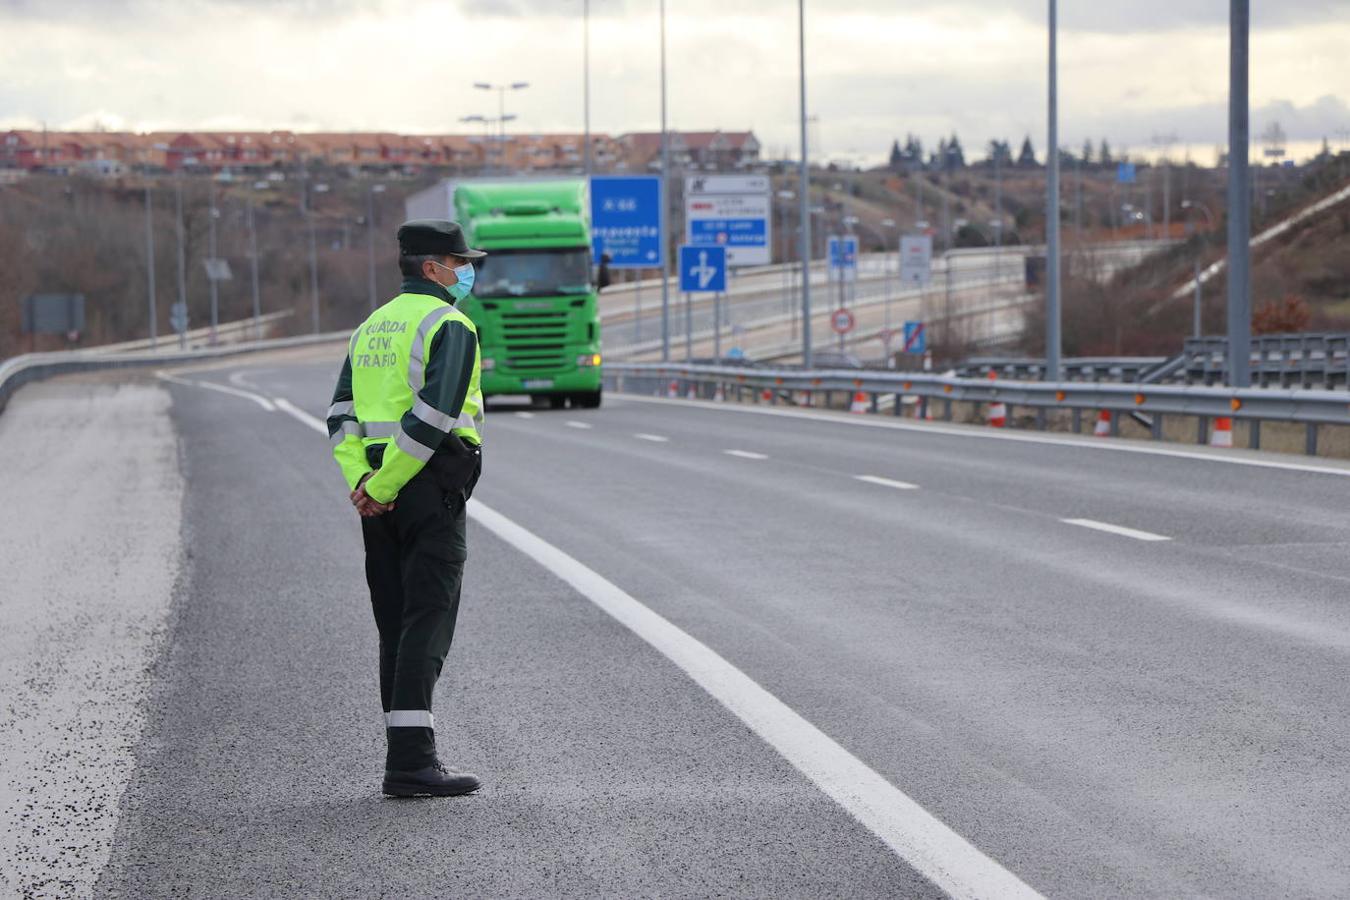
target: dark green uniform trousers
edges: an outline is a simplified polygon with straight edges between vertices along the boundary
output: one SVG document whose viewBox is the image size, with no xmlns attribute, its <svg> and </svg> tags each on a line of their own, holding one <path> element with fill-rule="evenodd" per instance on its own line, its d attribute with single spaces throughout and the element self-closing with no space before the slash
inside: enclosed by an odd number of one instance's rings
<svg viewBox="0 0 1350 900">
<path fill-rule="evenodd" d="M 393 512 L 362 520 L 367 580 L 379 636 L 381 702 L 386 715 L 388 750 L 386 768 L 410 772 L 430 765 L 437 760 L 431 711 L 433 692 L 453 639 L 460 598 L 463 567 L 466 559 L 466 518 L 464 497 L 441 488 L 432 472 L 425 469 L 400 490 Z"/>
</svg>

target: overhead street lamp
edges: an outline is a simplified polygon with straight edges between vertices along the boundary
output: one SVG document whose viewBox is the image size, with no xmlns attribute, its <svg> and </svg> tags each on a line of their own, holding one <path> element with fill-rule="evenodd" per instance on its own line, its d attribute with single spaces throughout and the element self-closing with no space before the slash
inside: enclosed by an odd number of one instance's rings
<svg viewBox="0 0 1350 900">
<path fill-rule="evenodd" d="M 367 210 L 366 221 L 368 236 L 368 270 L 369 308 L 373 312 L 377 305 L 375 261 L 375 233 L 374 198 L 375 194 L 385 192 L 385 185 L 376 183 L 370 186 L 367 198 Z"/>
<path fill-rule="evenodd" d="M 881 234 L 883 250 L 883 289 L 885 293 L 885 328 L 888 334 L 892 327 L 891 309 L 892 293 L 890 287 L 890 267 L 886 265 L 886 256 L 889 252 L 886 236 Z M 895 232 L 897 258 L 896 275 L 897 288 L 901 283 L 901 258 L 898 245 L 898 224 L 895 219 L 887 217 L 882 219 L 880 225 L 888 232 Z M 889 337 L 887 341 L 888 367 L 893 364 L 889 359 Z"/>
<path fill-rule="evenodd" d="M 1200 338 L 1203 332 L 1202 313 L 1201 259 L 1205 243 L 1205 239 L 1194 226 L 1193 218 L 1188 218 L 1188 231 L 1197 235 L 1199 242 L 1194 260 L 1193 271 L 1194 298 L 1193 311 L 1193 337 Z M 1211 231 L 1215 224 L 1214 215 L 1204 203 L 1187 199 L 1181 203 L 1181 208 L 1186 211 L 1197 210 L 1203 213 Z"/>
<path fill-rule="evenodd" d="M 800 138 L 801 148 L 798 195 L 799 195 L 801 228 L 800 245 L 802 272 L 802 331 L 803 365 L 809 369 L 812 365 L 810 278 L 810 248 L 811 244 L 809 211 L 810 201 L 805 64 L 805 23 L 804 0 L 798 0 L 799 26 L 799 64 Z"/>
<path fill-rule="evenodd" d="M 494 126 L 500 127 L 504 122 L 512 121 L 518 118 L 513 114 L 509 114 L 502 117 L 487 117 L 475 114 L 460 117 L 459 121 L 466 123 L 481 123 L 484 127 L 484 136 L 485 140 L 491 141 L 491 132 Z M 489 167 L 489 161 L 487 157 L 494 155 L 489 151 L 485 156 L 484 163 L 485 167 Z M 500 169 L 505 172 L 504 158 L 498 161 Z"/>
<path fill-rule="evenodd" d="M 1251 198 L 1249 190 L 1249 151 L 1250 129 L 1249 62 L 1250 0 L 1230 0 L 1230 59 L 1228 203 L 1228 294 L 1227 313 L 1229 386 L 1250 387 L 1251 317 L 1250 252 L 1251 224 Z"/>
<path fill-rule="evenodd" d="M 666 45 L 666 27 L 665 0 L 659 0 L 660 70 L 661 178 L 661 207 L 659 221 L 659 230 L 663 244 L 661 256 L 662 262 L 662 291 L 661 312 L 662 362 L 669 362 L 670 356 L 669 287 L 671 263 L 671 252 L 669 230 L 669 207 L 670 203 L 669 184 L 669 138 L 667 124 Z"/>
<path fill-rule="evenodd" d="M 1045 347 L 1046 359 L 1045 380 L 1058 381 L 1060 377 L 1061 333 L 1060 184 L 1060 155 L 1058 135 L 1058 85 L 1057 0 L 1049 0 L 1048 15 L 1049 46 L 1048 51 L 1048 99 L 1047 184 L 1046 213 L 1047 273 Z"/>
<path fill-rule="evenodd" d="M 267 181 L 256 181 L 247 196 L 246 221 L 249 237 L 249 249 L 254 339 L 261 339 L 261 309 L 258 249 L 254 194 L 257 190 L 266 189 Z"/>
<path fill-rule="evenodd" d="M 780 262 L 785 306 L 790 310 L 792 303 L 792 278 L 788 261 L 790 243 L 787 225 L 787 203 L 796 199 L 796 193 L 786 189 L 781 189 L 776 192 L 776 196 L 779 201 L 779 234 Z"/>
<path fill-rule="evenodd" d="M 508 117 L 504 110 L 505 103 L 504 98 L 506 92 L 521 90 L 530 86 L 528 82 L 519 81 L 506 84 L 494 84 L 486 82 L 476 82 L 472 85 L 477 89 L 497 92 L 499 99 L 499 113 L 495 120 L 498 125 L 499 160 L 503 173 L 506 169 L 505 154 L 505 122 L 514 120 L 515 116 Z"/>
</svg>

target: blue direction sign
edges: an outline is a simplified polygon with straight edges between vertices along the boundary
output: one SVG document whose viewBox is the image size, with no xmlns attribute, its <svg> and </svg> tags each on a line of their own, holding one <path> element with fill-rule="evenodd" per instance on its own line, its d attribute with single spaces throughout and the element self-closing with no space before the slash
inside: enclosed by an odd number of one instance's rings
<svg viewBox="0 0 1350 900">
<path fill-rule="evenodd" d="M 858 240 L 856 236 L 830 236 L 828 245 L 829 267 L 835 270 L 856 270 L 858 255 Z"/>
<path fill-rule="evenodd" d="M 1117 165 L 1117 182 L 1121 184 L 1132 184 L 1136 182 L 1137 178 L 1136 166 L 1132 163 L 1122 162 Z"/>
<path fill-rule="evenodd" d="M 661 184 L 659 176 L 592 176 L 591 184 L 593 251 L 597 262 L 603 252 L 610 255 L 610 268 L 649 268 L 663 266 L 660 213 L 661 207 Z"/>
<path fill-rule="evenodd" d="M 926 329 L 924 323 L 919 321 L 906 321 L 903 326 L 903 352 L 921 354 L 926 352 Z"/>
<path fill-rule="evenodd" d="M 679 248 L 680 282 L 680 291 L 689 293 L 702 292 L 724 292 L 726 288 L 727 262 L 727 252 L 725 246 L 683 245 Z"/>
</svg>

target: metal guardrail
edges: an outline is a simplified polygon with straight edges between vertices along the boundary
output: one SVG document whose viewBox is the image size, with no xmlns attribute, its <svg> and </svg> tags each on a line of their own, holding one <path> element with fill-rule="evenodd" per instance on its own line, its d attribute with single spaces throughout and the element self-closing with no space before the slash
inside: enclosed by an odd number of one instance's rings
<svg viewBox="0 0 1350 900">
<path fill-rule="evenodd" d="M 1350 386 L 1350 333 L 1307 333 L 1298 334 L 1257 336 L 1252 339 L 1251 373 L 1253 381 L 1259 386 L 1300 387 L 1309 388 L 1316 386 L 1327 388 Z M 1222 383 L 1227 378 L 1227 356 L 1228 344 L 1225 336 L 1190 338 L 1184 343 L 1182 372 L 1187 383 L 1214 384 Z"/>
<path fill-rule="evenodd" d="M 257 341 L 177 353 L 147 352 L 102 352 L 95 349 L 26 354 L 10 358 L 0 363 L 0 413 L 16 389 L 23 385 L 58 375 L 109 369 L 152 366 L 165 367 L 206 361 L 261 351 L 295 348 L 349 339 L 350 331 Z"/>
<path fill-rule="evenodd" d="M 684 396 L 691 385 L 698 396 L 711 396 L 717 386 L 738 394 L 748 389 L 757 398 L 767 389 L 771 403 L 797 403 L 796 394 L 814 403 L 813 397 L 838 392 L 866 394 L 871 411 L 878 411 L 880 395 L 896 395 L 893 414 L 900 415 L 904 397 L 915 397 L 923 417 L 935 401 L 941 406 L 939 417 L 950 422 L 954 402 L 1006 404 L 1010 422 L 1014 406 L 1035 408 L 1039 427 L 1045 427 L 1047 413 L 1059 409 L 1073 413 L 1076 426 L 1083 410 L 1148 415 L 1153 436 L 1160 439 L 1163 415 L 1200 417 L 1202 426 L 1213 418 L 1230 418 L 1251 422 L 1250 445 L 1259 449 L 1261 421 L 1306 424 L 1305 451 L 1316 454 L 1318 425 L 1350 425 L 1350 398 L 1343 392 L 1321 390 L 1125 384 L 1075 381 L 1039 382 L 869 370 L 813 370 L 662 363 L 606 363 L 604 374 L 607 389 L 645 393 L 666 393 L 673 381 L 677 395 Z"/>
<path fill-rule="evenodd" d="M 1316 388 L 1332 389 L 1350 387 L 1350 335 L 1337 332 L 1257 336 L 1252 339 L 1251 373 L 1255 387 Z M 1216 336 L 1185 339 L 1182 353 L 1173 357 L 1088 357 L 1063 359 L 1063 380 L 1135 382 L 1144 384 L 1175 382 L 1191 385 L 1222 385 L 1227 379 L 1227 337 Z M 1010 379 L 1040 380 L 1044 374 L 1045 360 L 1034 358 L 974 357 L 958 365 L 955 372 L 964 377 L 986 376 L 991 372 Z"/>
<path fill-rule="evenodd" d="M 1103 381 L 1132 382 L 1141 380 L 1144 375 L 1168 361 L 1168 357 L 1076 357 L 1062 359 L 1062 373 L 1066 381 Z M 1044 376 L 1045 360 L 1032 358 L 971 357 L 954 368 L 958 376 L 969 378 L 987 378 L 991 372 L 1000 377 L 1015 380 L 1039 380 Z"/>
</svg>

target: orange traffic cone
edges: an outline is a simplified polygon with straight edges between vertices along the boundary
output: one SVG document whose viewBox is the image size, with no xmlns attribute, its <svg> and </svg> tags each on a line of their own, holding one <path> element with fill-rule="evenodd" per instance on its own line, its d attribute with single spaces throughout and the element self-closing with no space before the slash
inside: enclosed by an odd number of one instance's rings
<svg viewBox="0 0 1350 900">
<path fill-rule="evenodd" d="M 857 391 L 854 395 L 849 409 L 850 413 L 864 414 L 868 412 L 868 399 L 866 394 L 861 391 Z"/>
<path fill-rule="evenodd" d="M 1109 437 L 1111 432 L 1112 415 L 1110 411 L 1104 410 L 1100 410 L 1093 432 L 1093 435 L 1097 437 Z"/>
<path fill-rule="evenodd" d="M 989 406 L 988 423 L 991 427 L 1002 428 L 1006 426 L 1007 411 L 1006 406 L 1003 402 L 995 402 Z"/>
<path fill-rule="evenodd" d="M 720 403 L 725 402 L 725 393 L 723 384 L 719 382 L 716 386 L 713 398 L 714 402 Z"/>
<path fill-rule="evenodd" d="M 1212 447 L 1233 448 L 1232 419 L 1228 417 L 1215 417 L 1209 443 Z"/>
<path fill-rule="evenodd" d="M 675 380 L 671 380 L 668 385 L 667 398 L 674 399 L 678 397 L 678 382 Z"/>
</svg>

